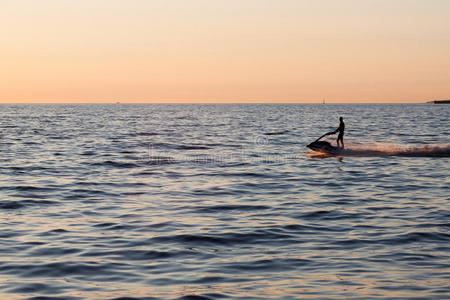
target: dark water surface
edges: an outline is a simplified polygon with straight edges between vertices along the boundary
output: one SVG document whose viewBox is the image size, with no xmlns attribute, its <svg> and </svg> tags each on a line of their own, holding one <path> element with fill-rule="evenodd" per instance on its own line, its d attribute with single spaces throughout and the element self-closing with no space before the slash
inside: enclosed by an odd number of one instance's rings
<svg viewBox="0 0 450 300">
<path fill-rule="evenodd" d="M 347 147 L 361 150 L 367 147 L 391 154 L 397 150 L 417 152 L 450 151 L 450 105 L 118 105 L 0 105 L 0 244 L 0 299 L 118 299 L 122 297 L 157 299 L 350 299 L 354 298 L 449 299 L 450 295 L 450 204 L 450 157 L 392 156 L 322 157 L 309 152 L 304 146 L 337 125 L 339 115 L 343 116 L 347 126 L 345 139 Z"/>
</svg>

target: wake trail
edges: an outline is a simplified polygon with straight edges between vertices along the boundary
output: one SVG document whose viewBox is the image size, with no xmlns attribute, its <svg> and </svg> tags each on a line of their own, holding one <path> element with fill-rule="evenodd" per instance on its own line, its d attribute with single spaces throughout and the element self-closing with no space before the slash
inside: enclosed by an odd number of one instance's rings
<svg viewBox="0 0 450 300">
<path fill-rule="evenodd" d="M 336 155 L 341 156 L 388 156 L 411 157 L 450 157 L 450 144 L 446 143 L 437 144 L 415 145 L 407 145 L 387 143 L 379 143 L 367 144 L 351 143 L 346 143 L 345 148 L 337 151 Z"/>
</svg>

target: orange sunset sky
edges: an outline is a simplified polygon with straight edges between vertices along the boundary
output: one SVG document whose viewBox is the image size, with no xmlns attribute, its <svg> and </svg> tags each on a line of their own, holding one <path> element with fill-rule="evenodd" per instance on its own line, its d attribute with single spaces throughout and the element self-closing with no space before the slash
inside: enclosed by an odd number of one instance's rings
<svg viewBox="0 0 450 300">
<path fill-rule="evenodd" d="M 450 1 L 445 0 L 0 0 L 0 102 L 283 102 L 320 102 L 325 98 L 327 102 L 425 102 L 431 99 L 450 99 Z"/>
</svg>

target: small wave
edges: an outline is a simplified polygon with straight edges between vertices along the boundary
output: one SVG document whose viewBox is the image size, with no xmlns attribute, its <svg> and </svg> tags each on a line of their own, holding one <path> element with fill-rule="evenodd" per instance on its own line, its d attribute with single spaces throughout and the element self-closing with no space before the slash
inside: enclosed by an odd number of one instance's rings
<svg viewBox="0 0 450 300">
<path fill-rule="evenodd" d="M 317 210 L 319 211 L 306 212 L 299 216 L 300 219 L 313 220 L 327 220 L 325 221 L 334 220 L 349 219 L 358 218 L 356 219 L 363 217 L 362 214 L 356 213 L 347 213 L 342 211 L 334 210 L 326 211 L 328 210 Z"/>
<path fill-rule="evenodd" d="M 270 209 L 270 207 L 269 206 L 259 205 L 218 205 L 214 206 L 210 206 L 202 207 L 196 210 L 197 212 L 202 213 L 215 213 L 219 212 L 238 211 L 253 211 Z"/>
<path fill-rule="evenodd" d="M 134 133 L 130 133 L 129 135 L 132 136 L 154 136 L 159 135 L 159 133 L 153 132 L 138 132 Z"/>
<path fill-rule="evenodd" d="M 91 166 L 102 166 L 118 168 L 132 168 L 139 167 L 139 165 L 133 163 L 121 162 L 108 160 L 100 163 L 92 163 Z"/>
<path fill-rule="evenodd" d="M 185 245 L 187 244 L 204 245 L 227 246 L 241 244 L 255 244 L 264 243 L 268 245 L 277 245 L 281 244 L 286 245 L 286 243 L 292 242 L 293 236 L 287 233 L 278 233 L 267 230 L 259 230 L 254 232 L 242 233 L 232 232 L 213 235 L 198 235 L 186 234 L 163 236 L 159 236 L 151 238 L 151 242 L 158 243 L 177 243 Z"/>
<path fill-rule="evenodd" d="M 246 172 L 245 172 L 223 172 L 219 174 L 224 177 L 232 176 L 241 177 L 246 177 L 263 178 L 273 178 L 273 174 L 267 173 Z"/>
<path fill-rule="evenodd" d="M 33 257 L 40 256 L 38 257 L 47 256 L 51 256 L 55 257 L 55 256 L 59 257 L 76 253 L 83 251 L 80 249 L 73 248 L 57 247 L 43 247 L 32 251 L 28 253 L 28 255 Z"/>
<path fill-rule="evenodd" d="M 36 205 L 40 206 L 41 205 L 52 205 L 57 204 L 59 203 L 55 201 L 45 200 L 23 200 L 19 201 L 4 201 L 0 202 L 0 209 L 2 209 L 11 210 L 24 208 L 28 206 Z"/>
<path fill-rule="evenodd" d="M 283 130 L 285 131 L 273 132 L 267 132 L 263 134 L 265 135 L 269 135 L 267 136 L 276 135 L 282 135 L 290 132 L 288 131 L 290 130 Z"/>
<path fill-rule="evenodd" d="M 206 296 L 196 295 L 188 295 L 175 299 L 178 300 L 211 300 L 216 298 L 211 298 Z"/>
<path fill-rule="evenodd" d="M 401 235 L 396 236 L 388 239 L 382 239 L 381 242 L 390 245 L 404 245 L 410 243 L 422 243 L 427 242 L 440 244 L 438 243 L 448 243 L 450 240 L 450 234 L 441 232 L 433 231 L 435 232 L 411 232 Z"/>
<path fill-rule="evenodd" d="M 79 155 L 86 156 L 90 156 L 98 154 L 94 151 L 85 151 L 83 152 Z"/>
<path fill-rule="evenodd" d="M 94 189 L 73 189 L 67 192 L 70 193 L 63 198 L 69 200 L 84 198 L 95 197 L 113 197 L 117 196 L 117 194 L 110 192 L 102 190 Z"/>
<path fill-rule="evenodd" d="M 55 262 L 39 264 L 13 263 L 7 263 L 0 266 L 0 274 L 21 274 L 21 276 L 30 278 L 35 277 L 41 278 L 42 276 L 49 277 L 63 277 L 69 275 L 79 275 L 91 279 L 97 279 L 100 277 L 107 279 L 114 275 L 125 276 L 125 273 L 120 271 L 114 271 L 117 266 L 108 263 L 88 262 L 65 261 L 63 262 Z M 134 276 L 130 273 L 126 273 L 126 276 Z"/>
<path fill-rule="evenodd" d="M 175 149 L 180 150 L 204 150 L 211 149 L 211 148 L 206 146 L 200 145 L 179 145 L 175 147 Z"/>
<path fill-rule="evenodd" d="M 66 288 L 60 288 L 53 285 L 49 285 L 42 283 L 23 283 L 19 285 L 17 285 L 19 286 L 8 291 L 11 293 L 38 293 L 36 292 L 43 293 L 59 293 L 63 292 Z M 30 299 L 42 299 L 40 300 L 47 299 L 61 299 L 63 298 L 43 297 L 35 297 Z"/>
<path fill-rule="evenodd" d="M 142 159 L 141 162 L 142 163 L 146 165 L 163 165 L 172 164 L 176 162 L 176 160 L 174 157 L 168 156 L 147 156 Z M 145 175 L 151 175 L 149 174 L 142 174 Z"/>
<path fill-rule="evenodd" d="M 8 202 L 0 204 L 0 209 L 19 209 L 24 207 L 24 205 L 18 201 L 8 201 Z"/>
<path fill-rule="evenodd" d="M 161 298 L 147 297 L 139 298 L 124 296 L 125 297 L 121 297 L 110 299 L 108 300 L 158 300 Z"/>
<path fill-rule="evenodd" d="M 272 259 L 264 259 L 252 261 L 243 261 L 224 264 L 223 268 L 227 271 L 231 273 L 252 272 L 258 271 L 260 272 L 277 270 L 278 271 L 294 270 L 300 268 L 304 268 L 311 265 L 314 265 L 314 261 L 306 259 L 294 258 L 274 258 Z"/>
<path fill-rule="evenodd" d="M 191 253 L 187 251 L 180 251 L 172 252 L 149 250 L 151 251 L 145 250 L 109 250 L 107 251 L 90 251 L 82 254 L 83 257 L 107 257 L 114 258 L 122 260 L 132 260 L 136 261 L 141 260 L 155 260 L 172 258 L 178 255 L 185 255 Z"/>
<path fill-rule="evenodd" d="M 3 187 L 0 189 L 9 189 L 24 192 L 54 192 L 55 190 L 54 188 L 42 187 L 33 186 L 25 185 L 20 185 L 16 186 Z"/>
</svg>

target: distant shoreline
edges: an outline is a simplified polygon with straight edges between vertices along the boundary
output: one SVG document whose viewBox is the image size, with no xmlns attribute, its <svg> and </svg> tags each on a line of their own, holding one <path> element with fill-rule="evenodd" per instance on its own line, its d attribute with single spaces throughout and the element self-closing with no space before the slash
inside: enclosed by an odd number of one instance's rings
<svg viewBox="0 0 450 300">
<path fill-rule="evenodd" d="M 450 104 L 450 100 L 435 100 L 431 101 L 427 102 L 427 103 L 442 104 Z"/>
</svg>

